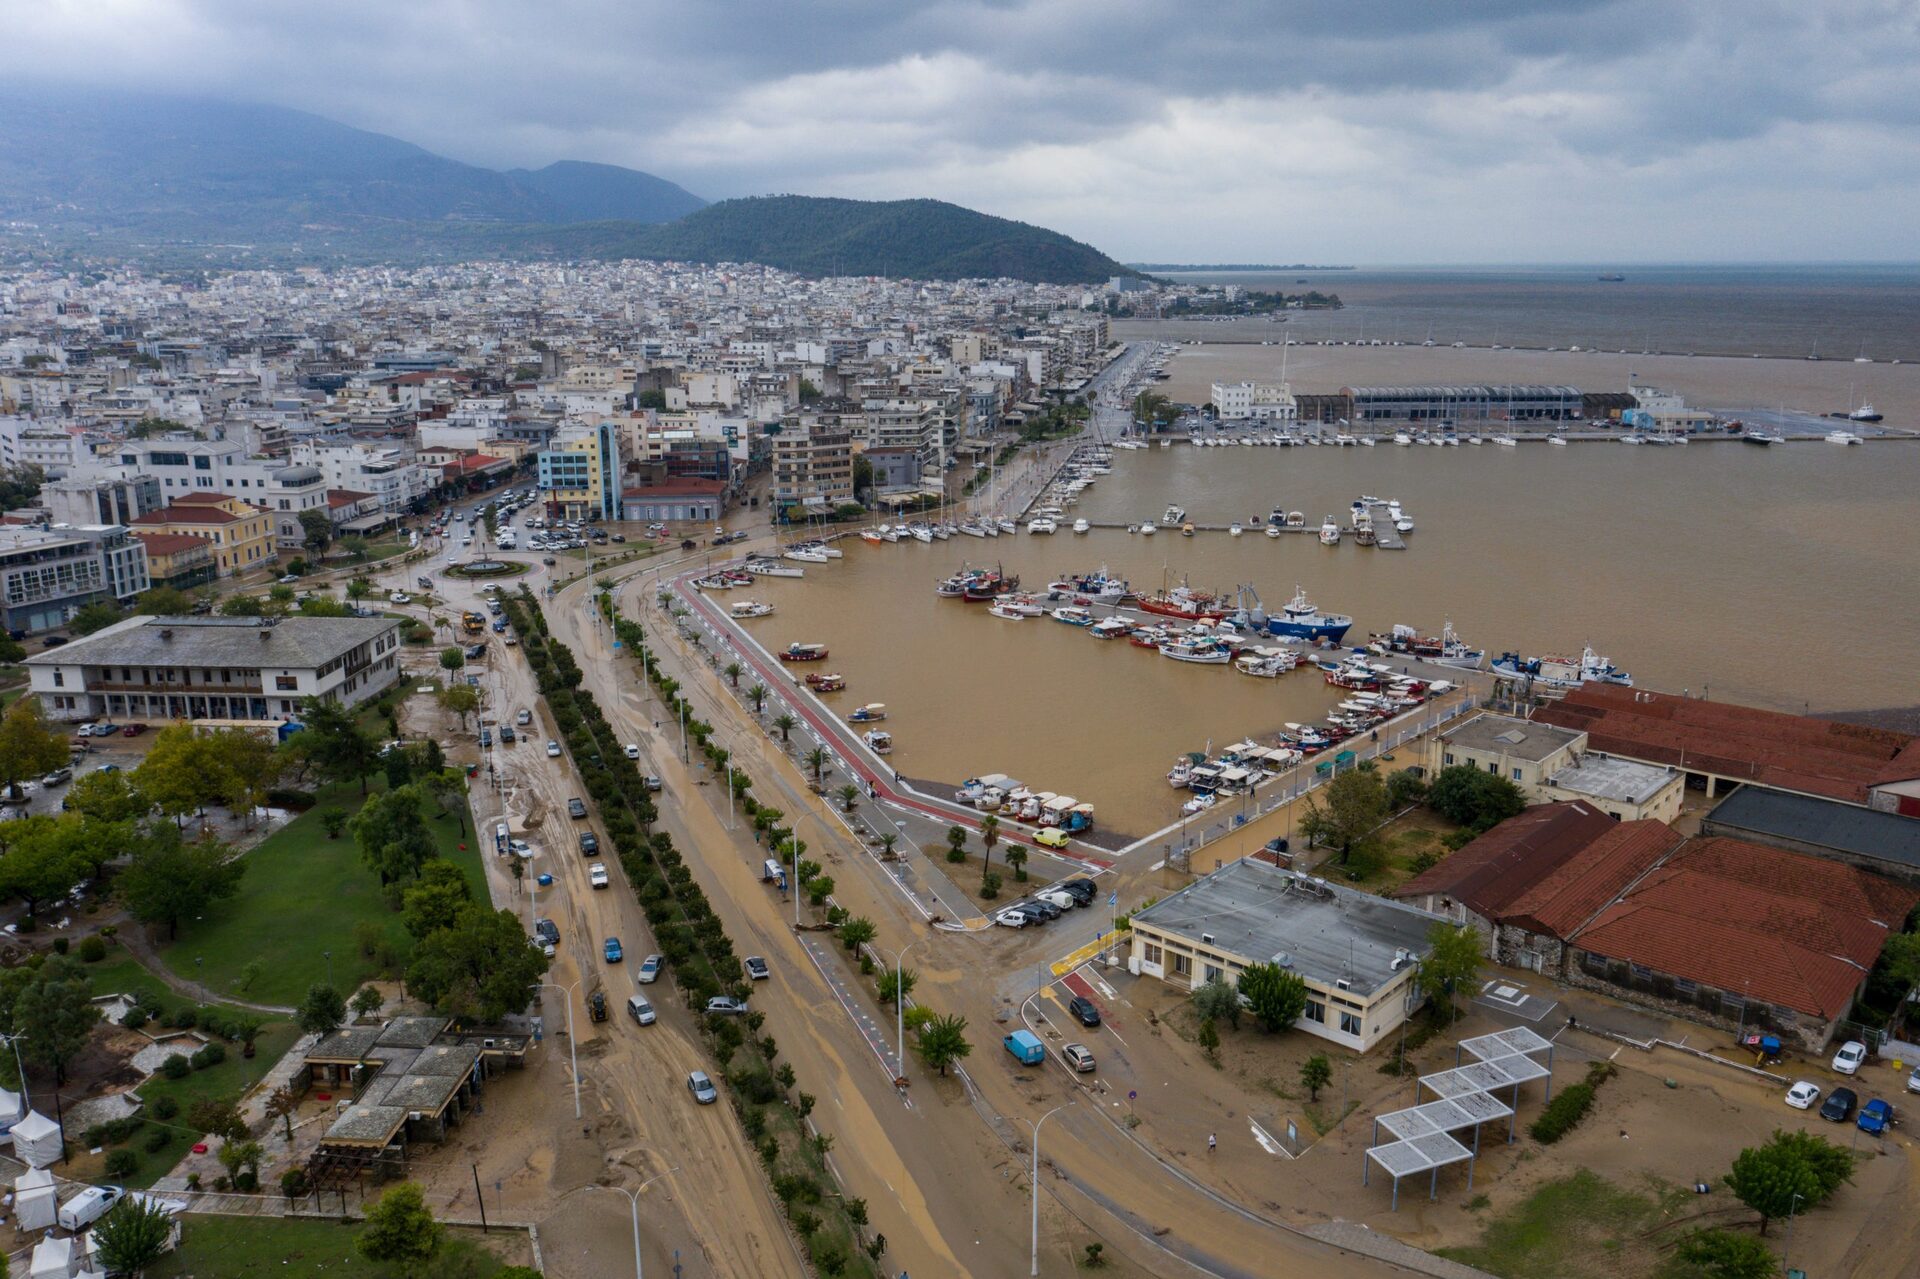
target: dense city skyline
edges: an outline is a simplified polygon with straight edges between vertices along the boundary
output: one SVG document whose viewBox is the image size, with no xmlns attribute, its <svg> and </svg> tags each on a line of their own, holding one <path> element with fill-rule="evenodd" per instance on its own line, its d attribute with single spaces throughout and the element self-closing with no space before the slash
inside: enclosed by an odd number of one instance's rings
<svg viewBox="0 0 1920 1279">
<path fill-rule="evenodd" d="M 566 157 L 627 165 L 665 176 L 710 199 L 779 191 L 870 198 L 931 196 L 1056 228 L 1125 259 L 1407 262 L 1904 259 L 1915 256 L 1910 221 L 1920 166 L 1904 85 L 1920 36 L 1876 5 L 1669 7 L 1627 2 L 1480 6 L 1465 15 L 1394 4 L 1358 16 L 1307 5 L 1237 4 L 1199 18 L 1166 4 L 835 5 L 830 11 L 770 6 L 751 14 L 644 4 L 616 12 L 564 3 L 539 14 L 487 0 L 417 9 L 351 2 L 296 14 L 213 0 L 40 9 L 15 19 L 17 62 L 65 84 L 138 88 L 298 107 L 489 167 L 536 166 Z"/>
</svg>

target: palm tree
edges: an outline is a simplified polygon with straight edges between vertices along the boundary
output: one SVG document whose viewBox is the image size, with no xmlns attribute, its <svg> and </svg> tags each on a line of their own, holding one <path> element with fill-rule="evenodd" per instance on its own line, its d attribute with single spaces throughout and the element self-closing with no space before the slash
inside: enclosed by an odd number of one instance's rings
<svg viewBox="0 0 1920 1279">
<path fill-rule="evenodd" d="M 996 816 L 988 815 L 981 821 L 981 838 L 985 851 L 985 859 L 983 863 L 983 873 L 990 867 L 992 852 L 999 838 L 999 823 Z"/>
<path fill-rule="evenodd" d="M 822 779 L 822 773 L 831 756 L 822 748 L 816 747 L 805 756 L 803 762 L 812 769 L 815 783 L 819 784 Z"/>
<path fill-rule="evenodd" d="M 950 827 L 946 835 L 946 841 L 949 845 L 948 862 L 959 862 L 964 860 L 964 854 L 967 838 L 967 832 L 965 828 L 957 824 Z"/>
<path fill-rule="evenodd" d="M 850 813 L 854 811 L 860 791 L 857 786 L 849 783 L 841 786 L 835 793 L 842 803 L 844 812 Z"/>
<path fill-rule="evenodd" d="M 899 839 L 898 832 L 885 832 L 880 837 L 880 842 L 883 860 L 893 860 L 895 855 L 893 850 Z"/>
<path fill-rule="evenodd" d="M 1005 860 L 1014 868 L 1016 881 L 1024 881 L 1028 878 L 1024 867 L 1029 855 L 1025 849 L 1017 845 L 1011 845 Z"/>
<path fill-rule="evenodd" d="M 774 720 L 774 725 L 781 733 L 783 745 L 788 743 L 790 731 L 797 726 L 799 721 L 790 713 L 784 712 Z"/>
<path fill-rule="evenodd" d="M 723 668 L 723 673 L 728 676 L 733 687 L 737 689 L 739 677 L 744 673 L 744 669 L 738 661 L 733 661 Z"/>
<path fill-rule="evenodd" d="M 760 714 L 769 691 L 763 684 L 757 683 L 747 690 L 747 695 L 753 702 L 755 715 Z"/>
</svg>

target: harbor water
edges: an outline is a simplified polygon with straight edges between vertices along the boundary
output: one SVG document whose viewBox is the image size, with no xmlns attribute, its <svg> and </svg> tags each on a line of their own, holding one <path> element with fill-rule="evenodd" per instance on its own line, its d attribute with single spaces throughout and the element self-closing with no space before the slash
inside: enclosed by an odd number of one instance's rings
<svg viewBox="0 0 1920 1279">
<path fill-rule="evenodd" d="M 1340 696 L 1311 669 L 1259 680 L 1224 667 L 1187 665 L 1044 618 L 1010 622 L 932 590 L 963 563 L 1002 565 L 1029 587 L 1102 565 L 1145 591 L 1186 580 L 1209 590 L 1251 584 L 1274 611 L 1301 585 L 1319 607 L 1355 617 L 1349 643 L 1401 622 L 1435 634 L 1448 619 L 1465 639 L 1492 652 L 1574 653 L 1589 642 L 1646 686 L 1792 711 L 1872 708 L 1920 702 L 1920 628 L 1914 627 L 1910 583 L 1920 552 L 1920 443 L 1892 442 L 1849 448 L 1814 443 L 1758 448 L 1728 442 L 1659 449 L 1603 443 L 1509 448 L 1176 448 L 1114 453 L 1113 470 L 1084 493 L 1057 534 L 878 545 L 844 539 L 844 559 L 806 567 L 806 579 L 762 579 L 721 599 L 763 598 L 779 611 L 746 625 L 769 651 L 797 641 L 829 644 L 831 660 L 787 672 L 829 669 L 847 677 L 847 690 L 824 699 L 839 714 L 873 701 L 888 705 L 894 766 L 907 776 L 952 781 L 995 771 L 1096 804 L 1102 824 L 1139 834 L 1176 819 L 1181 798 L 1163 776 L 1177 754 L 1319 718 Z M 1284 506 L 1315 526 L 1363 493 L 1401 501 L 1417 525 L 1404 552 L 1319 543 L 1312 535 L 1140 534 L 1065 531 L 1072 517 L 1124 523 L 1159 518 L 1172 501 L 1201 523 L 1223 524 Z"/>
</svg>

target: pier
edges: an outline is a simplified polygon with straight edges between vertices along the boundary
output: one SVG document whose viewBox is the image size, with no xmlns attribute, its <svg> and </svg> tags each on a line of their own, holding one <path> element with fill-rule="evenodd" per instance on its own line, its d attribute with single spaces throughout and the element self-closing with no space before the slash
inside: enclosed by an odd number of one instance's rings
<svg viewBox="0 0 1920 1279">
<path fill-rule="evenodd" d="M 1394 526 L 1383 503 L 1371 509 L 1376 549 L 1405 550 L 1408 545 Z M 1318 537 L 1320 524 L 1293 526 L 1261 524 L 1241 524 L 1244 537 L 1265 538 L 1269 527 L 1277 528 L 1282 534 L 1291 536 L 1304 535 Z M 1138 533 L 1138 524 L 1111 521 L 1089 521 L 1089 529 Z M 1229 533 L 1231 525 L 1189 521 L 1194 533 Z M 1183 537 L 1183 525 L 1156 525 L 1156 536 Z M 1342 525 L 1342 537 L 1351 537 L 1354 531 L 1351 525 Z"/>
</svg>

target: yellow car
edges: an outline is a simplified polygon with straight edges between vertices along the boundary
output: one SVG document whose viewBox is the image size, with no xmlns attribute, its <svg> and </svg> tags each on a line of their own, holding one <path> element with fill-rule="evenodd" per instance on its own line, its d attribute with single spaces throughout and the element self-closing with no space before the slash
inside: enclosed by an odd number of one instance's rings
<svg viewBox="0 0 1920 1279">
<path fill-rule="evenodd" d="M 1066 847 L 1070 842 L 1067 833 L 1057 828 L 1047 828 L 1040 831 L 1035 837 L 1035 842 L 1043 846 L 1057 849 Z"/>
</svg>

